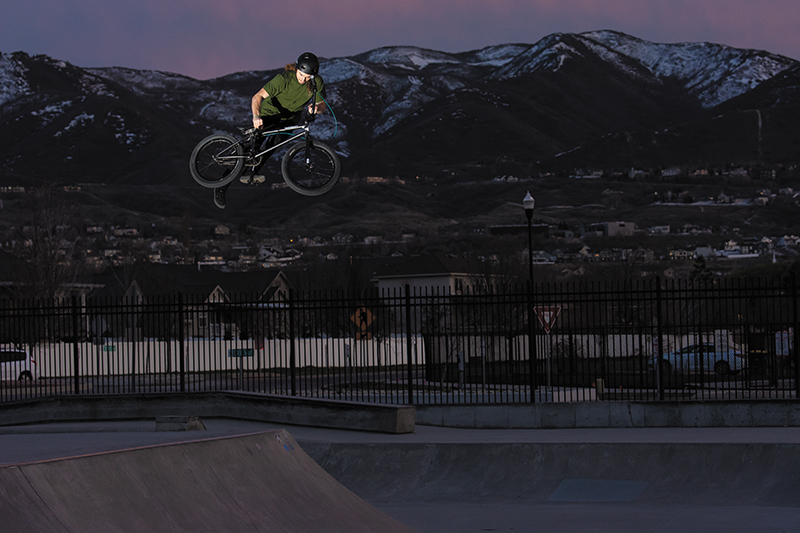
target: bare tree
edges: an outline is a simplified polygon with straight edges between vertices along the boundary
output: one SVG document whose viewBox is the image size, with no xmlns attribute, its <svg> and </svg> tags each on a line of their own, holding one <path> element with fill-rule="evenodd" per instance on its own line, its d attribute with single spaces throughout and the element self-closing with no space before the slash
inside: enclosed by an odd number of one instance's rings
<svg viewBox="0 0 800 533">
<path fill-rule="evenodd" d="M 30 270 L 26 275 L 27 279 L 22 279 L 21 295 L 28 298 L 50 301 L 64 297 L 68 290 L 68 285 L 76 281 L 83 270 L 82 263 L 76 256 L 75 244 L 78 233 L 76 229 L 78 208 L 50 185 L 46 185 L 28 193 L 26 199 L 28 211 L 32 218 L 30 226 L 22 226 L 23 257 L 30 263 Z"/>
</svg>

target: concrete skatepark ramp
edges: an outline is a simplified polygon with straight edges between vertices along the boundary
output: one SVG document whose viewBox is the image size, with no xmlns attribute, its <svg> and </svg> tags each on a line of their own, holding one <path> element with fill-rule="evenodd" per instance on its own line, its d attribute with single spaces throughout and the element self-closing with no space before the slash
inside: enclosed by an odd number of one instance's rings
<svg viewBox="0 0 800 533">
<path fill-rule="evenodd" d="M 298 435 L 304 449 L 336 479 L 380 509 L 408 525 L 426 533 L 478 533 L 482 531 L 534 531 L 538 533 L 584 531 L 623 533 L 711 533 L 721 532 L 774 533 L 800 530 L 800 435 L 794 428 L 681 430 L 492 431 L 434 429 L 435 439 L 422 437 L 433 428 L 418 426 L 415 442 L 381 442 L 367 446 L 354 442 L 312 442 Z"/>
<path fill-rule="evenodd" d="M 375 505 L 399 503 L 501 503 L 534 504 L 558 502 L 626 502 L 642 504 L 686 504 L 797 507 L 800 500 L 800 444 L 744 443 L 708 444 L 686 443 L 641 443 L 499 443 L 374 445 L 346 444 L 318 445 L 303 442 L 304 449 L 336 479 Z"/>
<path fill-rule="evenodd" d="M 74 532 L 226 532 L 408 532 L 412 530 L 372 507 L 332 478 L 307 455 L 288 432 L 280 430 L 240 436 L 145 447 L 57 460 L 0 467 L 0 531 Z"/>
</svg>

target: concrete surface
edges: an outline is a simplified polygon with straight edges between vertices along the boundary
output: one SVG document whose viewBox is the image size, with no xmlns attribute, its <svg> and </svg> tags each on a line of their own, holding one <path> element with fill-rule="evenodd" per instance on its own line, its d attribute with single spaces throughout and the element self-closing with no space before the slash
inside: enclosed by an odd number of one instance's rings
<svg viewBox="0 0 800 533">
<path fill-rule="evenodd" d="M 202 418 L 206 432 L 155 432 L 154 420 L 43 424 L 0 428 L 0 463 L 9 464 L 168 442 L 184 442 L 202 437 L 231 435 L 286 427 L 302 448 L 338 481 L 378 509 L 420 532 L 429 533 L 500 531 L 579 532 L 800 532 L 800 428 L 645 428 L 623 429 L 458 429 L 417 425 L 414 433 L 394 434 L 282 425 L 240 420 Z M 237 466 L 248 455 L 214 457 L 221 464 Z M 189 444 L 173 448 L 183 451 Z M 15 495 L 0 494 L 5 499 Z"/>
<path fill-rule="evenodd" d="M 222 392 L 163 393 L 121 395 L 66 395 L 4 403 L 0 405 L 0 426 L 36 423 L 44 421 L 129 420 L 167 416 L 234 418 L 264 422 L 392 433 L 409 433 L 414 431 L 415 419 L 415 407 L 406 405 L 392 405 L 361 403 L 313 398 L 279 396 L 253 393 Z"/>
<path fill-rule="evenodd" d="M 131 420 L 161 416 L 232 418 L 282 424 L 398 434 L 414 432 L 415 424 L 446 427 L 502 429 L 653 428 L 752 427 L 800 427 L 800 403 L 795 400 L 726 400 L 679 402 L 640 402 L 634 401 L 516 404 L 450 405 L 423 405 L 417 406 L 362 403 L 322 399 L 223 391 L 215 392 L 115 395 L 68 395 L 0 404 L 0 426 L 35 423 L 44 421 Z"/>
<path fill-rule="evenodd" d="M 590 401 L 567 403 L 556 403 L 476 405 L 422 405 L 417 407 L 416 424 L 453 427 L 507 429 L 518 428 L 568 429 L 575 428 L 647 428 L 670 427 L 800 427 L 800 403 L 793 399 L 779 400 L 752 400 L 736 399 L 683 402 L 673 401 Z"/>
<path fill-rule="evenodd" d="M 194 532 L 246 531 L 259 532 L 371 532 L 406 533 L 412 530 L 369 505 L 337 482 L 306 455 L 288 432 L 278 430 L 246 435 L 160 445 L 10 466 L 0 467 L 0 527 L 3 531 L 78 532 L 92 533 L 181 531 Z"/>
</svg>

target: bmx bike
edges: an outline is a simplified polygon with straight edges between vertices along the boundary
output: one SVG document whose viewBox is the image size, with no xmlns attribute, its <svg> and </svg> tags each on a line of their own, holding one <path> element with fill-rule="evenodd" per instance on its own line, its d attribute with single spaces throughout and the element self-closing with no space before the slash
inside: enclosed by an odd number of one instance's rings
<svg viewBox="0 0 800 533">
<path fill-rule="evenodd" d="M 341 168 L 340 160 L 334 150 L 325 144 L 313 139 L 309 126 L 313 120 L 301 125 L 293 125 L 265 131 L 257 128 L 241 129 L 243 137 L 237 138 L 224 132 L 211 135 L 199 142 L 192 152 L 189 164 L 191 175 L 197 183 L 206 188 L 219 188 L 227 185 L 240 177 L 247 168 L 255 169 L 261 164 L 262 158 L 295 141 L 299 141 L 289 147 L 281 161 L 281 173 L 284 181 L 293 191 L 306 196 L 318 196 L 330 191 L 339 179 Z M 266 149 L 261 149 L 263 138 L 270 135 L 289 136 L 281 141 Z"/>
</svg>

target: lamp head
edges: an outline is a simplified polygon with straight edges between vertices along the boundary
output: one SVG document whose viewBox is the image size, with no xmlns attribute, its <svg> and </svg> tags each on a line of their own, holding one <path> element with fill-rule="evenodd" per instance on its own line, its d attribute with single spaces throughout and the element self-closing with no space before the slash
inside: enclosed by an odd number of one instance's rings
<svg viewBox="0 0 800 533">
<path fill-rule="evenodd" d="M 531 195 L 529 191 L 528 191 L 524 199 L 523 200 L 523 206 L 526 212 L 529 211 L 533 211 L 535 205 L 535 201 L 533 197 Z"/>
</svg>

